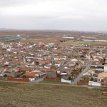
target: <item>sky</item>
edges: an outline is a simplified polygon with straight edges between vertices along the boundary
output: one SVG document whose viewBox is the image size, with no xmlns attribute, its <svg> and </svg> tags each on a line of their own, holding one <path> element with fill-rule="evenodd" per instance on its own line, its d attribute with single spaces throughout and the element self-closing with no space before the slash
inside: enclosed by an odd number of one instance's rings
<svg viewBox="0 0 107 107">
<path fill-rule="evenodd" d="M 107 0 L 0 0 L 0 28 L 18 29 L 37 30 L 66 30 L 93 31 L 107 31 Z"/>
</svg>

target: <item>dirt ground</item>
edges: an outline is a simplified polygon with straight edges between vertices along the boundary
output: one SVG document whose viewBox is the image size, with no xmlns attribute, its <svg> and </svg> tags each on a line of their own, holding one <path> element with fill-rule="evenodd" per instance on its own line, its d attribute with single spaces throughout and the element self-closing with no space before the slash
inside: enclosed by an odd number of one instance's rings
<svg viewBox="0 0 107 107">
<path fill-rule="evenodd" d="M 14 83 L 0 82 L 0 107 L 106 107 L 107 105 L 107 96 L 102 95 L 99 89 L 90 89 L 82 87 L 69 86 L 59 85 L 41 84 L 34 84 L 28 83 L 26 84 Z"/>
</svg>

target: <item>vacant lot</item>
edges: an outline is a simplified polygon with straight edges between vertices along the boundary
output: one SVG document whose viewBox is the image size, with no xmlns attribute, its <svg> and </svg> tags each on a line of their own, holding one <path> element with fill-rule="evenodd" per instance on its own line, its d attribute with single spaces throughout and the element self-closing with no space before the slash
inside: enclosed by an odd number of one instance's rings
<svg viewBox="0 0 107 107">
<path fill-rule="evenodd" d="M 106 107 L 107 105 L 107 96 L 102 96 L 99 90 L 97 89 L 91 89 L 79 87 L 65 86 L 64 85 L 60 86 L 56 85 L 42 84 L 24 84 L 12 83 L 0 82 L 0 107 Z"/>
</svg>

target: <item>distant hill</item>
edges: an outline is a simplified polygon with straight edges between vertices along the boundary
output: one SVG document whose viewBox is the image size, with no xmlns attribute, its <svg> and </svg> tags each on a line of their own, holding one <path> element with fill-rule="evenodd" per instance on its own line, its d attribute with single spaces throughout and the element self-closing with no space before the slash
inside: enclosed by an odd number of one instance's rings
<svg viewBox="0 0 107 107">
<path fill-rule="evenodd" d="M 40 37 L 44 36 L 48 37 L 49 36 L 73 36 L 77 37 L 86 36 L 94 36 L 92 37 L 96 36 L 95 37 L 103 38 L 107 39 L 107 34 L 99 32 L 90 32 L 76 31 L 70 31 L 56 30 L 20 30 L 10 29 L 4 28 L 0 28 L 0 36 L 11 35 L 17 35 L 26 36 L 27 38 L 27 36 L 31 37 L 42 36 Z"/>
<path fill-rule="evenodd" d="M 12 31 L 16 29 L 12 29 L 4 28 L 0 28 L 0 31 Z"/>
</svg>

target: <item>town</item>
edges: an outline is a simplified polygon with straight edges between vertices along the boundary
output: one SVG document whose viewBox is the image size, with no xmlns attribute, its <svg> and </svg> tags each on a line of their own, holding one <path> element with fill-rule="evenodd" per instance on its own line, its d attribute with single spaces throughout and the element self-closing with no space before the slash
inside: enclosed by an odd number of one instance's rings
<svg viewBox="0 0 107 107">
<path fill-rule="evenodd" d="M 107 107 L 107 20 L 107 0 L 0 0 L 0 107 Z"/>
<path fill-rule="evenodd" d="M 24 82 L 39 83 L 48 81 L 57 81 L 55 82 L 60 84 L 79 85 L 83 85 L 97 87 L 107 86 L 107 39 L 103 39 L 102 35 L 104 34 L 93 34 L 96 36 L 81 36 L 78 32 L 76 36 L 72 36 L 65 33 L 63 36 L 49 36 L 49 35 L 42 38 L 43 37 L 33 37 L 29 35 L 30 36 L 22 36 L 18 34 L 13 36 L 14 35 L 10 35 L 0 36 L 0 80 L 3 81 L 11 81 Z M 100 36 L 102 38 L 97 38 L 96 35 Z M 46 39 L 44 42 L 44 38 Z"/>
</svg>

